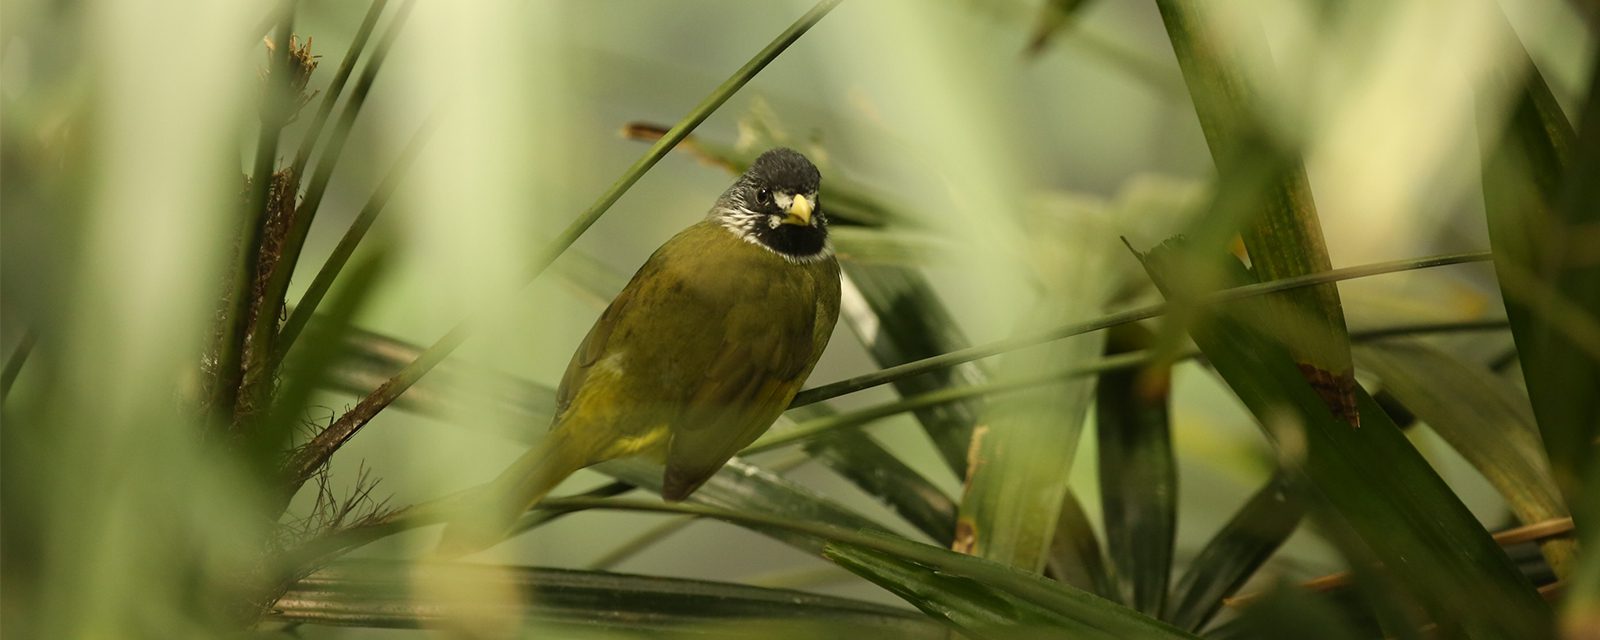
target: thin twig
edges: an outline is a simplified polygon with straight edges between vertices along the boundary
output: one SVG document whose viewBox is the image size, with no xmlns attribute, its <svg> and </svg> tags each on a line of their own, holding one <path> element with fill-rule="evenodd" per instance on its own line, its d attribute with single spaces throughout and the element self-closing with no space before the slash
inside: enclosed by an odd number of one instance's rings
<svg viewBox="0 0 1600 640">
<path fill-rule="evenodd" d="M 790 408 L 798 407 L 883 385 L 907 377 L 918 375 L 1015 350 L 1156 317 L 1166 312 L 1171 303 L 1162 302 L 1123 311 L 1039 333 L 997 341 L 902 364 L 860 376 L 804 390 L 797 395 Z M 1490 260 L 1489 252 L 1473 252 L 1394 261 L 1345 268 L 1221 290 L 1194 299 L 1191 304 L 1215 304 L 1259 295 L 1384 274 Z"/>
<path fill-rule="evenodd" d="M 698 105 L 665 136 L 640 158 L 546 249 L 535 257 L 526 275 L 528 282 L 538 276 L 563 252 L 568 248 L 679 141 L 708 117 L 730 97 L 837 5 L 842 0 L 821 0 Z M 285 492 L 291 494 L 345 442 L 407 389 L 458 347 L 470 333 L 473 322 L 469 319 L 453 328 L 403 369 L 365 397 L 293 456 L 285 470 L 289 482 Z"/>
</svg>

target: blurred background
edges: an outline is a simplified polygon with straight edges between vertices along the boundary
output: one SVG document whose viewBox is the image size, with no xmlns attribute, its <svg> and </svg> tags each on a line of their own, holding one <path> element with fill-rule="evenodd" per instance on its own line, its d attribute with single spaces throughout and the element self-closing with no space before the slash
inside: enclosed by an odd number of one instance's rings
<svg viewBox="0 0 1600 640">
<path fill-rule="evenodd" d="M 822 167 L 824 208 L 837 183 L 891 214 L 889 223 L 839 233 L 841 260 L 915 270 L 930 284 L 958 332 L 975 345 L 1159 300 L 1134 255 L 1193 224 L 1215 175 L 1211 154 L 1155 2 L 846 0 L 695 129 L 693 140 L 659 161 L 543 275 L 527 285 L 528 264 L 649 148 L 626 124 L 672 125 L 811 6 L 787 1 L 394 2 L 375 24 L 373 40 L 394 39 L 334 159 L 316 149 L 316 168 L 333 167 L 285 298 L 292 308 L 417 135 L 422 145 L 344 273 L 362 272 L 364 290 L 336 284 L 322 311 L 337 305 L 368 340 L 366 358 L 332 359 L 294 415 L 300 441 L 330 423 L 416 353 L 379 363 L 377 344 L 429 345 L 466 319 L 471 337 L 397 405 L 381 413 L 333 456 L 323 486 L 380 513 L 487 482 L 547 428 L 528 414 L 525 384 L 552 386 L 611 293 L 669 236 L 700 219 L 734 177 L 715 157 L 748 157 L 778 143 L 804 151 Z M 3 144 L 0 350 L 8 359 L 4 421 L 4 625 L 19 638 L 210 634 L 226 623 L 193 612 L 208 590 L 259 569 L 253 549 L 281 535 L 259 521 L 273 498 L 247 464 L 216 450 L 219 440 L 190 406 L 240 246 L 238 207 L 257 159 L 261 98 L 269 93 L 275 3 L 7 1 L 0 16 L 0 140 Z M 1487 249 L 1475 109 L 1509 109 L 1513 96 L 1494 82 L 1517 47 L 1499 31 L 1508 22 L 1569 118 L 1582 107 L 1596 46 L 1592 3 L 1577 0 L 1350 2 L 1242 0 L 1213 7 L 1215 34 L 1265 34 L 1266 55 L 1241 59 L 1269 132 L 1302 152 L 1332 267 Z M 681 515 L 592 510 L 561 517 L 468 560 L 698 579 L 807 591 L 905 608 L 903 599 L 818 556 L 737 525 Z M 1170 427 L 1178 481 L 1174 566 L 1184 566 L 1278 466 L 1272 447 L 1227 385 L 1191 359 L 1172 369 Z M 1493 268 L 1481 263 L 1350 281 L 1339 288 L 1351 329 L 1503 317 Z M 292 31 L 318 63 L 272 157 L 283 167 L 294 158 L 369 6 L 352 0 L 295 2 Z M 887 505 L 815 457 L 788 447 L 748 458 L 902 535 L 920 535 Z M 1477 518 L 1490 530 L 1516 524 L 1496 487 L 1430 430 L 1408 435 Z M 959 501 L 964 485 L 916 418 L 903 412 L 862 429 L 934 487 Z M 1348 565 L 1317 528 L 1303 525 L 1250 583 L 1308 580 Z M 807 386 L 864 374 L 882 367 L 847 316 Z M 1070 364 L 1100 344 L 1068 341 L 983 364 L 1001 377 Z M 1078 497 L 1100 493 L 1093 410 L 1061 466 Z M 351 551 L 349 558 L 402 559 L 424 555 L 438 538 L 436 526 L 387 537 Z M 1503 331 L 1440 336 L 1432 343 L 1467 360 L 1490 361 L 1513 347 Z M 422 632 L 307 625 L 293 629 L 299 637 L 399 637 Z M 879 387 L 831 401 L 843 413 L 896 400 L 893 387 Z M 291 502 L 286 522 L 321 510 L 311 484 Z M 590 470 L 570 478 L 558 495 L 604 486 L 612 479 Z M 1100 526 L 1099 501 L 1084 499 L 1088 520 Z"/>
</svg>

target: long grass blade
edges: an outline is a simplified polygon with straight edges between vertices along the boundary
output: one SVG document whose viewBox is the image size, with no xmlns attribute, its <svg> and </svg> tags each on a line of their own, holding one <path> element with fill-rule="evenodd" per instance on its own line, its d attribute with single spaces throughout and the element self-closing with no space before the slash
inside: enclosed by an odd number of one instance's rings
<svg viewBox="0 0 1600 640">
<path fill-rule="evenodd" d="M 1191 0 L 1160 0 L 1156 1 L 1193 100 L 1218 171 L 1219 182 L 1255 186 L 1248 167 L 1260 153 L 1251 145 L 1265 139 L 1259 106 L 1245 77 L 1238 67 L 1244 54 L 1266 58 L 1267 42 L 1259 27 L 1236 30 L 1225 43 L 1214 37 L 1216 20 L 1205 3 Z M 1242 215 L 1240 231 L 1253 269 L 1263 282 L 1329 270 L 1331 266 L 1304 166 L 1296 156 L 1284 153 L 1279 162 L 1273 162 L 1269 178 L 1260 182 L 1260 194 L 1251 194 L 1252 207 Z M 1306 377 L 1323 396 L 1334 413 L 1356 427 L 1360 424 L 1354 401 L 1354 372 L 1346 327 L 1337 287 L 1327 284 L 1271 296 L 1266 304 L 1293 306 L 1306 325 L 1294 333 L 1298 338 L 1288 345 Z"/>
<path fill-rule="evenodd" d="M 530 266 L 526 277 L 530 280 L 541 273 L 600 217 L 646 172 L 678 142 L 837 5 L 841 0 L 822 0 L 717 88 L 636 162 L 546 249 L 538 255 Z M 372 391 L 333 424 L 313 438 L 290 463 L 287 470 L 290 481 L 284 493 L 292 493 L 343 444 L 407 389 L 457 348 L 471 332 L 471 324 L 464 322 L 447 333 L 398 373 Z"/>
</svg>

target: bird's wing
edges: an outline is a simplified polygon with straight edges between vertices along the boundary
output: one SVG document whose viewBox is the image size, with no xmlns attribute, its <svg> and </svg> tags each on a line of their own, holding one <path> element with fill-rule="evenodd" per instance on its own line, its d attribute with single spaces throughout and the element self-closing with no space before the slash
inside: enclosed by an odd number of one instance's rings
<svg viewBox="0 0 1600 640">
<path fill-rule="evenodd" d="M 707 359 L 702 379 L 693 387 L 672 425 L 662 496 L 670 500 L 683 499 L 719 469 L 733 455 L 761 435 L 786 408 L 821 352 L 816 340 L 814 299 L 817 293 L 808 282 L 805 291 L 795 290 L 796 279 L 780 277 L 769 283 L 770 291 L 751 286 L 753 281 L 745 278 L 743 296 L 754 296 L 764 308 L 762 313 L 728 313 L 714 329 L 722 334 L 718 345 Z"/>
<path fill-rule="evenodd" d="M 555 419 L 552 424 L 558 424 L 584 384 L 592 366 L 604 356 L 612 334 L 639 296 L 640 283 L 649 281 L 660 268 L 653 255 L 651 260 L 646 262 L 605 310 L 588 333 L 572 357 L 557 389 Z"/>
</svg>

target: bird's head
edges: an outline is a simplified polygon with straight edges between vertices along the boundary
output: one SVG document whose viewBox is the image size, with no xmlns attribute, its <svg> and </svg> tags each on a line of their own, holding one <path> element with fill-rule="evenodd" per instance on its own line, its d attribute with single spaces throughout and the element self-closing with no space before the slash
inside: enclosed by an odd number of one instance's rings
<svg viewBox="0 0 1600 640">
<path fill-rule="evenodd" d="M 799 153 L 787 148 L 774 148 L 760 155 L 750 167 L 720 198 L 711 213 L 712 219 L 742 238 L 771 250 L 788 260 L 801 263 L 824 259 L 832 255 L 827 239 L 827 221 L 819 200 L 820 173 L 812 163 Z"/>
</svg>

